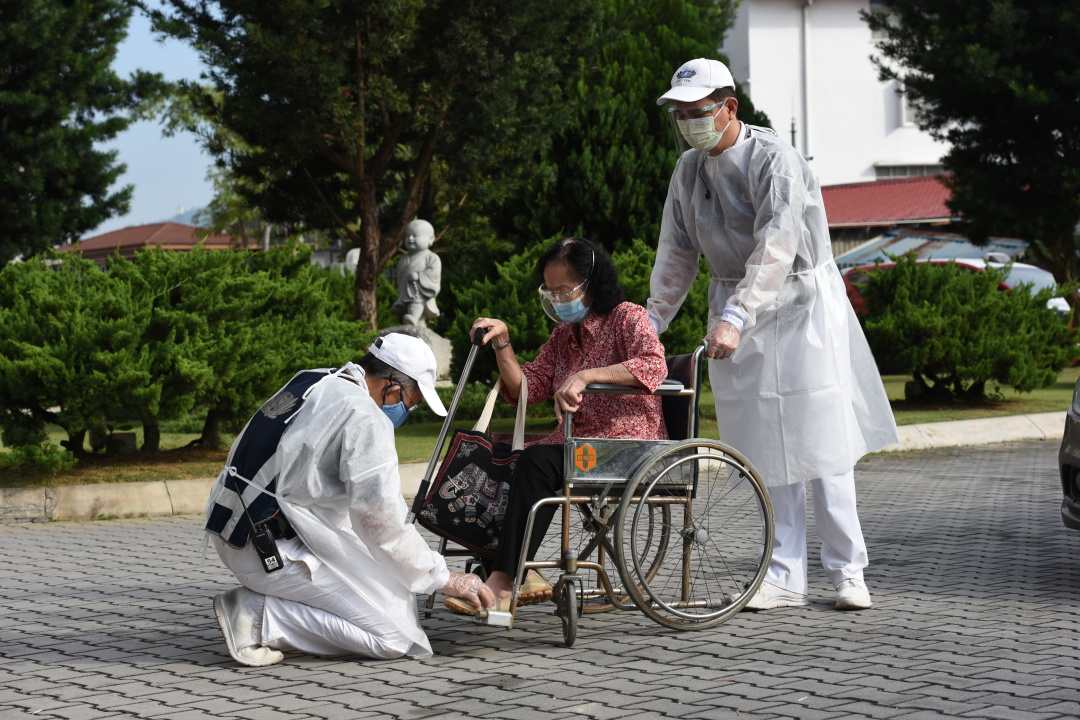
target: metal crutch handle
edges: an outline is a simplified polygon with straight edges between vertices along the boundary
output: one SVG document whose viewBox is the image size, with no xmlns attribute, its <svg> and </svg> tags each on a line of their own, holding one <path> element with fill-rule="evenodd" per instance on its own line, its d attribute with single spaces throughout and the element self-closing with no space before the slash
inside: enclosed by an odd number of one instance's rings
<svg viewBox="0 0 1080 720">
<path fill-rule="evenodd" d="M 466 386 L 477 353 L 482 344 L 485 328 L 478 328 L 471 334 L 470 339 L 472 344 L 456 386 L 450 404 L 439 433 L 422 480 L 419 486 L 412 505 L 406 519 L 406 523 L 413 523 L 427 493 L 460 401 L 461 396 Z"/>
</svg>

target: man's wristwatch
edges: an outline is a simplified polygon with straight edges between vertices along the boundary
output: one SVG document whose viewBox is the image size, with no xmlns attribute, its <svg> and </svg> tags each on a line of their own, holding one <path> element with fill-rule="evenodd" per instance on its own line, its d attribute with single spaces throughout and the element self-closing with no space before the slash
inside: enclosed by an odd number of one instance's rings
<svg viewBox="0 0 1080 720">
<path fill-rule="evenodd" d="M 510 341 L 509 339 L 504 342 L 500 344 L 495 340 L 493 338 L 491 345 L 494 350 L 500 350 L 510 346 Z"/>
</svg>

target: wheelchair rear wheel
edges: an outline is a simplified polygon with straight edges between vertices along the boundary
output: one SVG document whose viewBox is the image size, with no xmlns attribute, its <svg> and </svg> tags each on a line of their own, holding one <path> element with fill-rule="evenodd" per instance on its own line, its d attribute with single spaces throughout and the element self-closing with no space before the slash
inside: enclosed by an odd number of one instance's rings
<svg viewBox="0 0 1080 720">
<path fill-rule="evenodd" d="M 615 526 L 615 550 L 623 584 L 638 607 L 656 622 L 674 629 L 693 629 L 719 624 L 741 610 L 763 581 L 773 550 L 773 517 L 770 499 L 757 472 L 737 450 L 716 441 L 693 439 L 662 449 L 645 462 L 626 485 Z M 652 573 L 639 561 L 640 547 L 655 530 L 655 514 L 647 509 L 652 506 L 668 506 L 671 511 L 664 516 L 671 527 L 660 530 L 672 538 L 663 567 Z"/>
</svg>

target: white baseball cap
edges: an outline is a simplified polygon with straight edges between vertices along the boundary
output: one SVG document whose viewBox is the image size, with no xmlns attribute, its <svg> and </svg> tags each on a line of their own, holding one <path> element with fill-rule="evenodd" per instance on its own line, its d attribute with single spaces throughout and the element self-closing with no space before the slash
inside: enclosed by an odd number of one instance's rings
<svg viewBox="0 0 1080 720">
<path fill-rule="evenodd" d="M 445 416 L 447 411 L 436 391 L 435 386 L 437 362 L 433 351 L 424 341 L 416 337 L 401 333 L 389 333 L 375 339 L 368 349 L 369 353 L 378 359 L 416 381 L 428 407 L 439 416 Z"/>
<path fill-rule="evenodd" d="M 718 61 L 704 58 L 697 58 L 683 64 L 674 73 L 671 80 L 671 89 L 657 99 L 657 104 L 662 105 L 668 101 L 694 102 L 707 96 L 716 89 L 735 86 L 733 77 L 726 65 Z"/>
</svg>

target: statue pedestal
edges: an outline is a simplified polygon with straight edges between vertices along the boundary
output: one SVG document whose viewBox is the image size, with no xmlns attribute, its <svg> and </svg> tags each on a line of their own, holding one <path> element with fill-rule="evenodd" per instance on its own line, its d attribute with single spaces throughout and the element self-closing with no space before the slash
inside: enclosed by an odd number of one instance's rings
<svg viewBox="0 0 1080 720">
<path fill-rule="evenodd" d="M 450 368 L 452 353 L 452 346 L 450 341 L 426 327 L 422 327 L 414 325 L 400 325 L 381 329 L 378 333 L 383 334 L 390 332 L 400 333 L 416 337 L 424 341 L 432 350 L 436 359 L 437 371 L 437 380 L 450 380 Z"/>
</svg>

